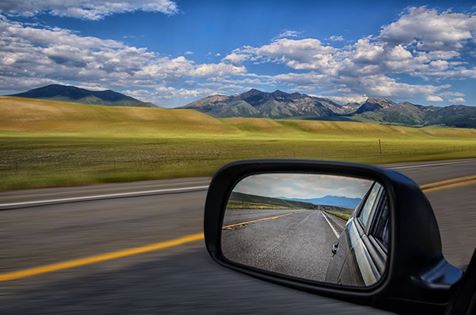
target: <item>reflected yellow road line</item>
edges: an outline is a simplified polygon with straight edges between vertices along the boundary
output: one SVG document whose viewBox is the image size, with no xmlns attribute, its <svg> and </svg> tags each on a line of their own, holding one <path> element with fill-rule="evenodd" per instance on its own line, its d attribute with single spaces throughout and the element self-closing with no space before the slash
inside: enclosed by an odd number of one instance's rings
<svg viewBox="0 0 476 315">
<path fill-rule="evenodd" d="M 126 249 L 87 257 L 25 269 L 6 273 L 0 274 L 0 282 L 20 279 L 29 277 L 88 265 L 127 257 L 161 250 L 175 247 L 202 240 L 204 237 L 203 233 L 185 235 L 176 239 Z M 470 175 L 426 184 L 421 186 L 423 192 L 429 192 L 459 187 L 469 185 L 476 184 L 476 175 Z M 227 225 L 222 228 L 228 229 L 249 224 L 276 219 L 296 213 L 295 212 L 268 217 Z"/>
<path fill-rule="evenodd" d="M 298 212 L 292 212 L 290 213 L 282 214 L 269 217 L 262 218 L 238 223 L 226 225 L 222 227 L 223 230 L 227 230 L 232 229 L 236 227 L 239 227 L 254 223 L 265 221 L 272 220 L 287 216 Z"/>
</svg>

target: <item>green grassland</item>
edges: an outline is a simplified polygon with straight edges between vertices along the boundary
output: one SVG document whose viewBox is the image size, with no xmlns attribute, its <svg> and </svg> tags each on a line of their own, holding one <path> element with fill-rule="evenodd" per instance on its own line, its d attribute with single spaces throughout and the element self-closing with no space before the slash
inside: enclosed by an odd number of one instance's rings
<svg viewBox="0 0 476 315">
<path fill-rule="evenodd" d="M 326 210 L 326 213 L 330 214 L 339 218 L 345 221 L 348 221 L 352 216 L 352 209 L 342 209 L 342 208 L 338 210 Z"/>
<path fill-rule="evenodd" d="M 262 158 L 296 158 L 344 160 L 373 163 L 382 163 L 476 157 L 476 129 L 438 128 L 415 128 L 355 122 L 335 122 L 233 118 L 219 119 L 191 110 L 99 106 L 53 101 L 0 97 L 0 190 L 24 188 L 74 185 L 191 176 L 208 176 L 227 162 L 239 159 Z"/>
<path fill-rule="evenodd" d="M 279 210 L 302 209 L 315 209 L 316 207 L 310 203 L 288 200 L 280 198 L 275 198 L 263 196 L 253 195 L 235 192 L 232 192 L 229 198 L 227 205 L 227 209 L 239 210 L 241 209 L 250 210 L 248 209 L 259 210 Z"/>
</svg>

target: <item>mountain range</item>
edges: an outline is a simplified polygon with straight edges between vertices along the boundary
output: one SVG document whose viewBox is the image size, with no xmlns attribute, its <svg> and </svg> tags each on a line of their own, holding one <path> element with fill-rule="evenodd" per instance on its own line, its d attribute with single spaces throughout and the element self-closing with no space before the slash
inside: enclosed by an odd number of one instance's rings
<svg viewBox="0 0 476 315">
<path fill-rule="evenodd" d="M 370 121 L 388 124 L 395 124 L 419 127 L 432 125 L 440 126 L 470 128 L 476 128 L 476 106 L 453 105 L 444 107 L 426 106 L 405 102 L 396 103 L 389 99 L 370 97 L 363 103 L 355 103 L 339 104 L 327 98 L 317 97 L 299 93 L 288 93 L 278 90 L 270 93 L 252 89 L 241 94 L 233 95 L 212 95 L 188 104 L 184 108 L 193 109 L 218 117 L 252 117 L 282 119 L 344 120 L 361 121 Z"/>
<path fill-rule="evenodd" d="M 397 103 L 389 99 L 370 97 L 362 103 L 354 103 L 340 104 L 327 98 L 312 96 L 300 93 L 288 93 L 278 90 L 270 93 L 252 89 L 244 93 L 233 95 L 212 95 L 193 102 L 183 107 L 196 110 L 217 117 L 248 117 L 282 119 L 336 120 L 345 121 L 362 121 L 418 127 L 429 126 L 439 126 L 469 128 L 476 128 L 476 106 L 453 105 L 441 107 L 437 106 L 426 106 L 405 102 Z M 44 99 L 49 99 L 98 105 L 121 106 L 154 107 L 152 103 L 144 102 L 129 96 L 110 90 L 96 91 L 70 86 L 53 84 L 9 96 Z"/>
<path fill-rule="evenodd" d="M 355 209 L 359 204 L 362 198 L 352 198 L 341 196 L 326 195 L 326 196 L 318 198 L 293 198 L 288 200 L 290 200 L 302 202 L 309 203 L 317 205 L 324 205 L 350 209 Z"/>
<path fill-rule="evenodd" d="M 30 98 L 49 99 L 59 100 L 73 102 L 77 102 L 87 104 L 101 105 L 122 106 L 149 107 L 154 107 L 152 103 L 143 102 L 139 100 L 129 96 L 110 90 L 97 91 L 89 90 L 72 86 L 68 86 L 56 84 L 52 84 L 43 87 L 32 89 L 26 92 L 15 94 L 10 96 Z"/>
</svg>

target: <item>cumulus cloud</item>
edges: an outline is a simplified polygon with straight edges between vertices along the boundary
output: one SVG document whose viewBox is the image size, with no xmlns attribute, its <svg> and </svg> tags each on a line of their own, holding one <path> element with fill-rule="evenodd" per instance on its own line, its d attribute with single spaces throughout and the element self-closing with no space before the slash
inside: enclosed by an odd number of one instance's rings
<svg viewBox="0 0 476 315">
<path fill-rule="evenodd" d="M 413 43 L 417 48 L 429 50 L 440 50 L 444 51 L 458 49 L 462 48 L 467 41 L 474 39 L 474 32 L 476 32 L 476 16 L 471 14 L 457 13 L 449 11 L 438 12 L 437 10 L 424 7 L 413 7 L 406 10 L 397 21 L 383 27 L 380 34 L 380 38 L 385 41 L 394 44 L 401 44 L 405 45 Z"/>
<path fill-rule="evenodd" d="M 476 46 L 475 16 L 470 13 L 441 12 L 425 7 L 407 9 L 393 22 L 382 27 L 379 32 L 339 47 L 315 38 L 300 38 L 298 32 L 286 31 L 265 45 L 237 47 L 215 63 L 196 63 L 191 59 L 193 55 L 189 52 L 181 56 L 165 56 L 147 49 L 126 45 L 122 42 L 81 35 L 65 29 L 33 26 L 11 21 L 0 16 L 0 91 L 6 91 L 31 87 L 53 82 L 64 82 L 130 90 L 132 95 L 141 95 L 148 100 L 198 97 L 214 93 L 237 93 L 249 88 L 274 88 L 278 86 L 285 89 L 320 95 L 334 95 L 334 100 L 358 100 L 367 95 L 402 99 L 415 97 L 432 102 L 440 102 L 446 99 L 454 103 L 464 103 L 464 94 L 448 90 L 452 87 L 446 83 L 461 79 L 476 79 L 476 69 L 470 53 Z M 279 64 L 280 74 L 250 73 L 246 66 L 251 65 L 250 69 L 258 68 L 261 63 Z M 136 10 L 144 10 L 139 1 L 134 3 Z M 327 40 L 340 41 L 339 35 L 333 35 Z M 6 11 L 4 2 L 0 8 Z"/>
<path fill-rule="evenodd" d="M 464 103 L 466 102 L 464 98 L 462 97 L 455 97 L 457 98 L 453 98 L 449 99 L 450 102 L 455 104 L 459 104 Z"/>
<path fill-rule="evenodd" d="M 0 12 L 12 15 L 32 16 L 42 13 L 46 13 L 54 15 L 92 20 L 100 20 L 106 16 L 118 13 L 123 13 L 137 11 L 154 12 L 158 12 L 170 15 L 178 12 L 177 4 L 173 1 L 169 0 L 136 0 L 132 1 L 118 0 L 61 0 L 63 1 L 51 0 L 34 1 L 26 0 L 2 0 L 0 3 Z"/>
<path fill-rule="evenodd" d="M 445 67 L 441 62 L 433 64 L 423 63 L 421 59 L 428 57 L 415 56 L 401 45 L 389 47 L 370 38 L 362 38 L 354 44 L 341 49 L 322 44 L 318 39 L 280 39 L 259 47 L 248 47 L 235 51 L 231 57 L 235 57 L 241 63 L 245 60 L 251 60 L 255 62 L 271 62 L 283 64 L 294 70 L 299 70 L 307 72 L 292 72 L 274 76 L 275 82 L 284 83 L 294 87 L 307 88 L 334 88 L 338 87 L 350 93 L 374 95 L 383 97 L 402 96 L 413 96 L 419 94 L 429 94 L 450 87 L 446 85 L 419 85 L 399 82 L 388 74 L 408 73 L 416 75 L 420 71 L 428 75 L 433 71 L 443 72 Z"/>
<path fill-rule="evenodd" d="M 176 88 L 171 86 L 161 85 L 160 84 L 150 89 L 144 89 L 126 90 L 124 91 L 126 94 L 139 99 L 146 100 L 162 100 L 185 99 L 190 99 L 207 96 L 215 93 L 215 91 L 211 89 L 207 88 L 201 88 L 197 89 L 189 88 Z"/>
<path fill-rule="evenodd" d="M 403 96 L 405 97 L 431 94 L 450 87 L 450 85 L 429 85 L 411 84 L 397 81 L 397 80 L 381 74 L 379 75 L 374 75 L 356 78 L 352 77 L 348 77 L 342 78 L 341 82 L 345 84 L 349 91 L 356 92 L 363 92 L 368 95 L 373 95 L 383 97 L 399 97 Z"/>
<path fill-rule="evenodd" d="M 444 101 L 442 97 L 433 95 L 428 95 L 426 98 L 427 101 L 432 102 L 442 102 Z"/>
<path fill-rule="evenodd" d="M 300 36 L 301 34 L 301 32 L 290 30 L 286 30 L 282 32 L 277 36 L 276 35 L 275 39 L 288 38 L 295 38 Z"/>
<path fill-rule="evenodd" d="M 329 40 L 337 42 L 345 40 L 343 39 L 345 38 L 341 35 L 331 35 L 329 38 Z"/>
<path fill-rule="evenodd" d="M 353 43 L 340 48 L 325 44 L 314 38 L 276 38 L 268 44 L 256 47 L 246 46 L 235 50 L 224 59 L 225 63 L 242 64 L 246 62 L 261 63 L 276 63 L 285 65 L 294 72 L 273 76 L 276 82 L 288 84 L 293 87 L 327 89 L 336 89 L 344 93 L 366 94 L 386 97 L 401 96 L 401 97 L 418 95 L 429 96 L 448 89 L 451 85 L 438 83 L 439 79 L 450 79 L 476 78 L 476 68 L 463 58 L 467 57 L 462 51 L 475 46 L 476 16 L 468 13 L 439 12 L 425 7 L 407 9 L 395 22 L 382 27 L 379 34 L 362 38 Z M 402 74 L 422 78 L 427 81 L 436 79 L 434 84 L 421 84 L 402 82 L 395 77 Z M 341 38 L 336 36 L 328 39 L 337 40 Z"/>
<path fill-rule="evenodd" d="M 354 103 L 362 103 L 367 100 L 368 97 L 364 95 L 349 95 L 347 96 L 320 96 L 323 97 L 328 98 L 336 102 L 341 104 Z"/>
<path fill-rule="evenodd" d="M 55 28 L 50 29 L 34 27 L 0 18 L 0 91 L 7 93 L 55 82 L 60 83 L 67 82 L 72 84 L 81 85 L 87 84 L 112 88 L 125 89 L 133 86 L 139 89 L 150 89 L 159 84 L 172 84 L 178 80 L 195 79 L 220 81 L 217 79 L 246 73 L 245 67 L 222 62 L 213 64 L 198 64 L 184 56 L 172 57 L 159 55 L 146 49 L 129 46 L 117 41 L 88 36 L 82 36 L 65 29 Z"/>
<path fill-rule="evenodd" d="M 223 58 L 223 61 L 228 62 L 234 64 L 241 64 L 250 57 L 248 55 L 244 53 L 240 53 L 238 50 L 237 52 L 233 52 L 229 54 Z"/>
<path fill-rule="evenodd" d="M 338 50 L 330 46 L 322 44 L 318 39 L 311 38 L 303 39 L 290 39 L 284 38 L 273 41 L 269 44 L 258 47 L 253 47 L 247 46 L 240 50 L 235 50 L 234 55 L 246 60 L 252 60 L 256 62 L 269 62 L 282 63 L 295 70 L 313 70 L 320 69 L 320 71 L 333 70 L 337 66 L 333 55 Z"/>
</svg>

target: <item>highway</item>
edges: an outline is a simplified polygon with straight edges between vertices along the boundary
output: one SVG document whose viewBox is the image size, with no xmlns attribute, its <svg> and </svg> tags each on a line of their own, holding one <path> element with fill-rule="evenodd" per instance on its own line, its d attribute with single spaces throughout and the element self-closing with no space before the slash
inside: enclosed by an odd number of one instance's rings
<svg viewBox="0 0 476 315">
<path fill-rule="evenodd" d="M 192 313 L 196 314 L 225 313 L 326 313 L 347 314 L 363 312 L 379 314 L 383 312 L 282 287 L 246 276 L 216 265 L 207 255 L 202 238 L 203 209 L 209 178 L 182 179 L 99 185 L 83 187 L 39 189 L 0 193 L 0 272 L 0 314 L 58 314 L 83 312 L 94 313 Z M 467 264 L 476 245 L 476 180 L 470 176 L 476 175 L 476 159 L 458 161 L 424 162 L 389 166 L 411 177 L 419 184 L 427 188 L 426 194 L 433 206 L 441 232 L 445 257 L 458 267 Z"/>
<path fill-rule="evenodd" d="M 331 256 L 332 244 L 336 243 L 345 222 L 337 218 L 325 218 L 325 212 L 318 210 L 296 210 L 292 211 L 286 210 L 277 211 L 273 214 L 267 214 L 266 218 L 273 218 L 272 222 L 265 224 L 253 218 L 259 215 L 263 216 L 263 212 L 267 213 L 271 210 L 241 210 L 230 210 L 226 212 L 245 212 L 247 224 L 227 223 L 230 214 L 226 213 L 224 222 L 225 226 L 222 236 L 222 247 L 225 257 L 233 261 L 258 268 L 296 277 L 318 281 L 324 281 Z M 331 220 L 340 220 L 340 224 L 331 223 Z"/>
</svg>

